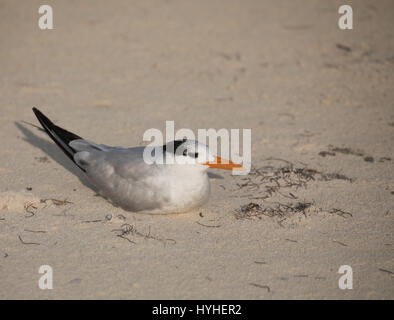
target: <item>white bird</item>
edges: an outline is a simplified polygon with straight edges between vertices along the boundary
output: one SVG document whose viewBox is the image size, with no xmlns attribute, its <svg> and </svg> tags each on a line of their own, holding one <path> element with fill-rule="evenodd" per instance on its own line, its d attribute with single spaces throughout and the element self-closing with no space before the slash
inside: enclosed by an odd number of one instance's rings
<svg viewBox="0 0 394 320">
<path fill-rule="evenodd" d="M 210 191 L 210 184 L 207 172 L 207 168 L 216 168 L 228 170 L 237 169 L 243 169 L 241 165 L 214 156 L 206 145 L 193 140 L 175 140 L 157 148 L 151 146 L 126 148 L 106 146 L 85 140 L 77 135 L 57 126 L 37 109 L 33 108 L 34 113 L 46 132 L 70 159 L 85 173 L 87 177 L 98 189 L 98 193 L 117 206 L 129 211 L 156 214 L 185 212 L 198 207 L 205 203 L 208 199 Z M 163 160 L 161 164 L 157 162 L 149 163 L 144 160 L 144 151 L 153 152 L 162 151 Z"/>
</svg>

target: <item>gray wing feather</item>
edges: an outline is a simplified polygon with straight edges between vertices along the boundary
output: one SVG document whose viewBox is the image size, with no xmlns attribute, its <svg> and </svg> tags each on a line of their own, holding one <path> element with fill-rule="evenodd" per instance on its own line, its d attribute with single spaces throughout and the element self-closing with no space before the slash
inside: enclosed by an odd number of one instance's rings
<svg viewBox="0 0 394 320">
<path fill-rule="evenodd" d="M 155 164 L 146 164 L 142 156 L 145 147 L 128 148 L 110 147 L 103 145 L 99 145 L 86 140 L 75 140 L 69 144 L 78 152 L 74 156 L 75 162 L 86 170 L 86 174 L 90 179 L 99 189 L 100 194 L 110 199 L 115 203 L 126 209 L 137 211 L 151 210 L 158 209 L 169 200 L 169 194 L 165 193 L 167 183 L 162 166 Z"/>
</svg>

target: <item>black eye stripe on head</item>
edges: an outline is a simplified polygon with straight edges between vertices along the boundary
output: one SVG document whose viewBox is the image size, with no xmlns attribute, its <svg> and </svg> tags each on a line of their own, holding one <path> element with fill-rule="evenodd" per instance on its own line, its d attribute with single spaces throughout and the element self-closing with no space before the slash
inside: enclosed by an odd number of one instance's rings
<svg viewBox="0 0 394 320">
<path fill-rule="evenodd" d="M 181 140 L 176 140 L 172 142 L 174 146 L 174 148 L 175 149 L 171 150 L 174 154 L 175 154 L 179 146 L 180 146 L 187 140 L 185 139 Z M 163 152 L 164 152 L 171 151 L 167 149 L 168 148 L 167 145 L 164 145 L 163 148 Z"/>
</svg>

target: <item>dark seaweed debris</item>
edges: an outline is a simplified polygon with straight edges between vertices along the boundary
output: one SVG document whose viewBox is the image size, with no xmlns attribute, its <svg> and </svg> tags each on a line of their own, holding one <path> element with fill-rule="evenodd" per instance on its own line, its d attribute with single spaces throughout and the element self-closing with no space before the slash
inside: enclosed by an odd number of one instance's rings
<svg viewBox="0 0 394 320">
<path fill-rule="evenodd" d="M 298 202 L 294 204 L 290 203 L 290 204 L 277 203 L 272 206 L 264 207 L 256 203 L 250 202 L 251 203 L 242 206 L 235 211 L 235 219 L 261 219 L 263 216 L 280 218 L 281 219 L 285 219 L 292 215 L 296 213 L 301 213 L 304 215 L 306 214 L 306 210 L 311 207 L 314 203 L 306 202 Z"/>
<path fill-rule="evenodd" d="M 337 42 L 336 47 L 341 50 L 346 52 L 350 52 L 352 51 L 351 47 L 338 43 Z"/>
<path fill-rule="evenodd" d="M 301 201 L 303 202 L 289 203 L 271 203 L 265 206 L 252 202 L 248 203 L 250 204 L 243 205 L 239 208 L 235 210 L 235 218 L 239 220 L 252 220 L 257 219 L 261 220 L 263 216 L 273 218 L 277 221 L 279 225 L 283 226 L 282 223 L 287 219 L 297 214 L 301 214 L 305 217 L 307 217 L 307 213 L 314 212 L 316 213 L 323 212 L 336 215 L 346 219 L 354 216 L 352 214 L 343 210 L 334 208 L 329 210 L 325 210 L 321 208 L 315 206 L 314 202 Z"/>
<path fill-rule="evenodd" d="M 360 156 L 364 156 L 364 152 L 361 150 L 356 150 L 346 147 L 334 147 L 330 145 L 329 148 L 331 152 L 335 152 L 340 153 L 347 155 L 353 155 Z"/>
<path fill-rule="evenodd" d="M 329 151 L 322 151 L 318 153 L 319 155 L 323 157 L 330 156 L 335 156 L 337 152 L 346 155 L 352 155 L 360 157 L 362 157 L 365 162 L 369 162 L 372 163 L 376 160 L 373 156 L 365 154 L 365 152 L 361 150 L 358 150 L 347 147 L 337 147 L 330 145 L 328 147 Z M 379 162 L 391 161 L 391 158 L 387 157 L 380 157 L 378 161 Z"/>
<path fill-rule="evenodd" d="M 374 162 L 374 158 L 371 156 L 366 156 L 365 158 L 364 156 L 364 161 L 368 162 L 372 162 L 373 163 Z"/>
<path fill-rule="evenodd" d="M 293 199 L 297 199 L 296 195 L 284 189 L 294 188 L 296 190 L 299 188 L 306 188 L 309 181 L 323 181 L 342 180 L 350 182 L 355 180 L 340 173 L 326 173 L 303 166 L 296 167 L 294 164 L 286 160 L 270 158 L 264 161 L 270 161 L 269 164 L 257 168 L 253 168 L 247 177 L 241 178 L 241 182 L 236 183 L 237 188 L 236 191 L 243 189 L 250 191 L 259 191 L 259 196 L 253 197 L 249 197 L 249 199 L 267 199 L 277 193 L 287 198 Z M 280 165 L 278 167 L 278 161 Z"/>
<path fill-rule="evenodd" d="M 327 173 L 310 168 L 305 164 L 296 165 L 287 160 L 275 158 L 269 158 L 263 161 L 267 164 L 258 168 L 253 168 L 247 177 L 240 177 L 236 184 L 237 197 L 252 200 L 247 204 L 243 205 L 235 210 L 234 214 L 236 219 L 262 219 L 263 215 L 273 218 L 280 224 L 287 219 L 296 214 L 300 214 L 306 217 L 307 213 L 316 212 L 324 212 L 337 215 L 345 218 L 353 216 L 350 213 L 337 209 L 324 210 L 314 205 L 313 201 L 300 200 L 296 193 L 299 188 L 307 189 L 309 183 L 319 181 L 324 181 L 343 180 L 351 183 L 354 180 L 341 173 Z M 286 202 L 277 202 L 281 198 L 291 199 Z M 269 203 L 266 199 L 270 199 Z"/>
<path fill-rule="evenodd" d="M 335 156 L 336 154 L 335 152 L 327 151 L 322 151 L 318 153 L 320 154 L 319 155 L 323 157 L 330 156 Z"/>
</svg>

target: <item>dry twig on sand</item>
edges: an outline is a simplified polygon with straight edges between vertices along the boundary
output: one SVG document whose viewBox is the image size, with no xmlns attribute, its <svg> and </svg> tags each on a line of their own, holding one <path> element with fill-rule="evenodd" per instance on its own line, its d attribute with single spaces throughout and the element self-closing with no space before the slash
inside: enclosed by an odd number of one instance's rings
<svg viewBox="0 0 394 320">
<path fill-rule="evenodd" d="M 262 285 L 255 283 L 249 283 L 249 285 L 259 288 L 268 290 L 266 291 L 268 292 L 272 291 L 271 290 L 269 286 L 267 285 Z"/>
<path fill-rule="evenodd" d="M 27 245 L 40 245 L 40 243 L 30 242 L 26 242 L 22 239 L 20 235 L 18 235 L 18 237 L 21 243 Z"/>
<path fill-rule="evenodd" d="M 149 233 L 143 233 L 137 230 L 135 226 L 133 225 L 127 224 L 123 224 L 120 229 L 115 229 L 111 231 L 114 232 L 118 232 L 117 237 L 119 237 L 125 239 L 134 244 L 136 244 L 137 243 L 132 240 L 131 240 L 129 236 L 138 236 L 143 238 L 148 239 L 156 240 L 165 244 L 168 242 L 175 244 L 177 242 L 173 239 L 166 238 L 168 239 L 161 238 L 157 236 L 152 235 L 151 233 L 150 226 L 148 232 Z"/>
</svg>

